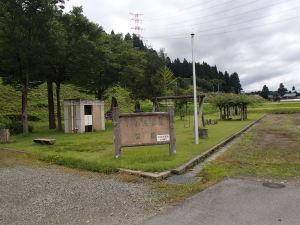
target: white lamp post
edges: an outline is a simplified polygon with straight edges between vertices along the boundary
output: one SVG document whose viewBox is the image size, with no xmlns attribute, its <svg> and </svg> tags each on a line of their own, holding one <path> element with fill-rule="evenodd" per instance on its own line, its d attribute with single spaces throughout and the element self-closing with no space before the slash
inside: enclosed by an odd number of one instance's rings
<svg viewBox="0 0 300 225">
<path fill-rule="evenodd" d="M 198 127 L 199 129 L 198 115 L 197 104 L 198 106 L 197 99 L 197 92 L 196 77 L 196 73 L 194 57 L 194 33 L 191 34 L 192 53 L 192 57 L 193 73 L 193 82 L 194 100 L 194 130 L 195 140 L 195 144 L 199 144 L 199 136 L 198 131 L 199 133 Z"/>
</svg>

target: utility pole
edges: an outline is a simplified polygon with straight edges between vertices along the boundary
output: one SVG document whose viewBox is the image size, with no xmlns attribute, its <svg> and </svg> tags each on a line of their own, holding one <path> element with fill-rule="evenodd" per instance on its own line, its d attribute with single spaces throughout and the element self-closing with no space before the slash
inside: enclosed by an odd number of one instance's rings
<svg viewBox="0 0 300 225">
<path fill-rule="evenodd" d="M 196 79 L 196 73 L 194 57 L 194 33 L 191 34 L 192 53 L 192 57 L 193 73 L 193 82 L 194 100 L 194 130 L 195 140 L 195 144 L 199 144 L 199 129 L 198 112 L 197 108 L 198 104 L 197 90 Z"/>
<path fill-rule="evenodd" d="M 134 24 L 135 25 L 131 26 L 131 29 L 135 35 L 136 34 L 142 41 L 143 36 L 142 38 L 142 32 L 143 30 L 142 25 L 142 21 L 141 16 L 145 15 L 144 14 L 136 13 L 128 13 L 132 16 L 131 21 L 132 22 L 133 20 Z"/>
</svg>

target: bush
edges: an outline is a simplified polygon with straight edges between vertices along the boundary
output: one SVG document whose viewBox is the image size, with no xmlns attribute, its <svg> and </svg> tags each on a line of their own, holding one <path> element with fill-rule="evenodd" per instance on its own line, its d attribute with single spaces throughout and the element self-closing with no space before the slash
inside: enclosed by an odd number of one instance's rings
<svg viewBox="0 0 300 225">
<path fill-rule="evenodd" d="M 14 135 L 23 133 L 23 127 L 21 121 L 13 120 L 7 120 L 5 124 L 3 124 L 5 129 L 9 129 L 11 134 L 13 134 Z M 29 126 L 29 132 L 33 132 L 33 127 L 31 126 Z"/>
<path fill-rule="evenodd" d="M 9 122 L 9 120 L 8 119 L 4 117 L 0 117 L 0 129 L 8 129 L 7 126 L 7 125 Z"/>
<path fill-rule="evenodd" d="M 22 116 L 19 114 L 8 114 L 4 116 L 6 118 L 13 121 L 20 121 L 22 120 Z M 32 115 L 28 115 L 28 121 L 32 121 L 35 122 L 40 121 L 40 118 L 36 116 Z"/>
<path fill-rule="evenodd" d="M 131 97 L 131 92 L 125 88 L 123 88 L 119 86 L 115 86 L 110 88 L 105 92 L 104 97 L 107 101 L 106 105 L 106 111 L 110 111 L 111 109 L 111 105 L 110 105 L 112 97 L 115 97 L 117 100 L 119 108 L 121 112 L 133 112 L 134 108 L 134 102 Z"/>
<path fill-rule="evenodd" d="M 0 129 L 6 129 L 6 125 L 1 123 L 0 121 Z"/>
</svg>

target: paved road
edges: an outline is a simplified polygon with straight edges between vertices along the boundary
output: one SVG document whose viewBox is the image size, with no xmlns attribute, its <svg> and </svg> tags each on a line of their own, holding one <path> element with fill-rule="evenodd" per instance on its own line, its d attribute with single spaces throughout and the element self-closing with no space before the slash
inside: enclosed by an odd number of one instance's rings
<svg viewBox="0 0 300 225">
<path fill-rule="evenodd" d="M 143 225 L 232 225 L 295 225 L 300 224 L 300 183 L 287 183 L 285 188 L 279 189 L 275 189 L 263 186 L 263 182 L 237 179 L 228 179 L 192 197 L 180 205 L 170 209 L 161 215 L 153 217 Z"/>
</svg>

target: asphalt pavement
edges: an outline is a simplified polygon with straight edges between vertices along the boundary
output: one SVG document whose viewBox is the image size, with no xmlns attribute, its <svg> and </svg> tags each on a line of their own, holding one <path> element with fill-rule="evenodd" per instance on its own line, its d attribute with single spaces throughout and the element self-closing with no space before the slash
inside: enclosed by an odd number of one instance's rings
<svg viewBox="0 0 300 225">
<path fill-rule="evenodd" d="M 263 181 L 247 179 L 228 179 L 209 188 L 202 192 L 197 194 L 179 205 L 169 209 L 163 213 L 150 219 L 143 224 L 145 225 L 234 225 L 296 225 L 300 224 L 300 183 L 295 181 L 286 182 L 276 181 Z"/>
</svg>

